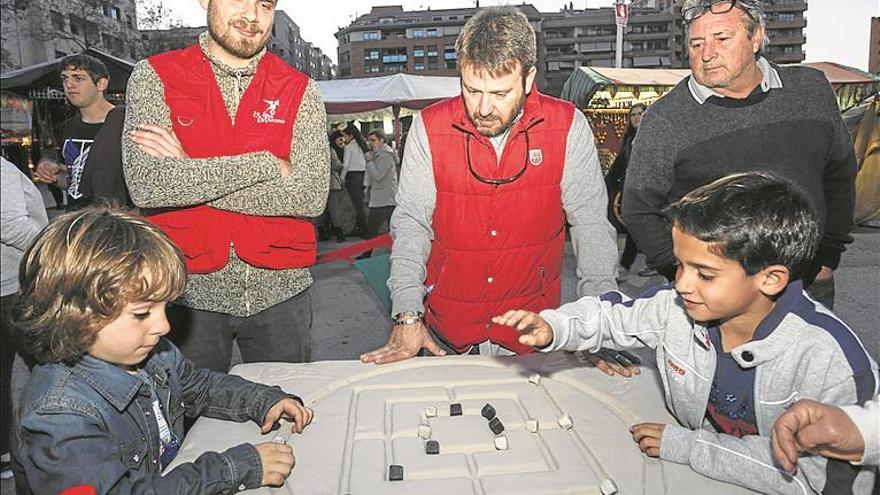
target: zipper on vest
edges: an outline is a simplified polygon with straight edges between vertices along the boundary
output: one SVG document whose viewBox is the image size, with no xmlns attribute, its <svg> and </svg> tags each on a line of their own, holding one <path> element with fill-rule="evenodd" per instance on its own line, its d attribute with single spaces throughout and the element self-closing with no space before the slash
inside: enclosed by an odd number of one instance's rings
<svg viewBox="0 0 880 495">
<path fill-rule="evenodd" d="M 249 293 L 249 288 L 250 266 L 248 263 L 245 263 L 245 276 L 244 293 L 246 314 L 247 318 L 251 316 L 251 307 Z"/>
</svg>

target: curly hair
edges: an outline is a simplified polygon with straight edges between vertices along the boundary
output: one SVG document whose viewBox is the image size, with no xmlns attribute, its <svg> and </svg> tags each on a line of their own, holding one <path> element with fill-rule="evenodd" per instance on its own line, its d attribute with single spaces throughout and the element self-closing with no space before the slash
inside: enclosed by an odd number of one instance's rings
<svg viewBox="0 0 880 495">
<path fill-rule="evenodd" d="M 74 363 L 84 355 L 95 341 L 98 331 L 120 316 L 127 303 L 138 301 L 160 302 L 176 299 L 185 289 L 187 274 L 181 253 L 160 229 L 143 217 L 125 210 L 102 206 L 68 213 L 57 218 L 45 229 L 25 254 L 20 267 L 21 292 L 11 317 L 19 351 L 27 358 L 37 363 L 59 362 Z"/>
</svg>

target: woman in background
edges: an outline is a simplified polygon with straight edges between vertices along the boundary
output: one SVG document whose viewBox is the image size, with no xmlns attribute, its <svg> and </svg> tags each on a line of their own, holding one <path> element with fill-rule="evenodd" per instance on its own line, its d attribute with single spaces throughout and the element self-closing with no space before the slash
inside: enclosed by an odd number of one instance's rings
<svg viewBox="0 0 880 495">
<path fill-rule="evenodd" d="M 364 208 L 364 179 L 366 168 L 366 162 L 365 155 L 369 150 L 358 128 L 350 123 L 343 131 L 346 143 L 344 150 L 342 177 L 356 212 L 356 220 L 355 235 L 365 238 L 366 222 Z"/>
</svg>

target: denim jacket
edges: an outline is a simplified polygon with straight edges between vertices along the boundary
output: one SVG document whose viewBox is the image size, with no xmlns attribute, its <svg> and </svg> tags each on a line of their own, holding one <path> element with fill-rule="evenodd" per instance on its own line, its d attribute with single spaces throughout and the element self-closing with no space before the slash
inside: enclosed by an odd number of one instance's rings
<svg viewBox="0 0 880 495">
<path fill-rule="evenodd" d="M 69 487 L 86 484 L 94 486 L 98 494 L 116 493 L 121 494 L 228 494 L 260 486 L 262 475 L 261 461 L 255 446 L 248 444 L 239 445 L 222 452 L 209 452 L 164 474 L 161 469 L 159 433 L 148 386 L 142 379 L 108 363 L 86 355 L 74 365 L 51 363 L 35 367 L 22 398 L 19 420 L 16 426 L 15 472 L 18 494 L 56 494 Z M 167 422 L 178 439 L 184 438 L 183 417 L 203 416 L 241 422 L 249 420 L 261 424 L 268 410 L 278 401 L 291 396 L 280 389 L 254 383 L 239 377 L 197 368 L 168 340 L 162 338 L 142 369 L 151 376 Z"/>
</svg>

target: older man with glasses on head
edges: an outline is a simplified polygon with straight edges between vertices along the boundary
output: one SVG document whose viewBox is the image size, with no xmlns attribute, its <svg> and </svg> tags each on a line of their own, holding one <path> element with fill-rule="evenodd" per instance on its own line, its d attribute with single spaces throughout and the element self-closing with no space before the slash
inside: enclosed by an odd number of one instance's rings
<svg viewBox="0 0 880 495">
<path fill-rule="evenodd" d="M 676 271 L 670 231 L 661 211 L 689 191 L 730 173 L 760 170 L 772 172 L 792 180 L 806 192 L 821 218 L 824 236 L 805 284 L 813 297 L 831 309 L 834 297 L 833 270 L 837 267 L 853 226 L 855 159 L 851 139 L 843 123 L 833 91 L 822 72 L 805 67 L 777 66 L 761 56 L 767 41 L 761 0 L 686 0 L 682 7 L 692 74 L 647 111 L 634 144 L 623 199 L 623 217 L 640 250 L 646 254 L 649 264 L 672 281 Z"/>
<path fill-rule="evenodd" d="M 616 288 L 615 271 L 617 251 L 614 232 L 605 215 L 607 200 L 593 137 L 585 117 L 570 104 L 541 94 L 535 86 L 536 38 L 527 18 L 514 7 L 484 8 L 466 23 L 455 45 L 461 72 L 461 95 L 431 106 L 414 119 L 406 148 L 391 229 L 394 238 L 390 282 L 394 322 L 387 346 L 361 356 L 364 362 L 388 363 L 416 356 L 423 348 L 435 355 L 450 353 L 510 354 L 534 351 L 518 343 L 514 329 L 491 324 L 491 317 L 512 308 L 546 309 L 560 304 L 561 274 L 566 221 L 569 225 L 577 261 L 578 295 L 597 294 Z"/>
</svg>

